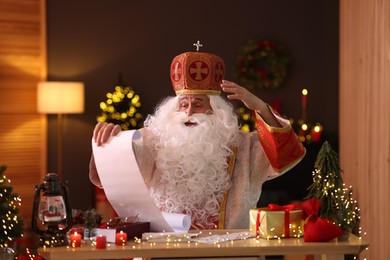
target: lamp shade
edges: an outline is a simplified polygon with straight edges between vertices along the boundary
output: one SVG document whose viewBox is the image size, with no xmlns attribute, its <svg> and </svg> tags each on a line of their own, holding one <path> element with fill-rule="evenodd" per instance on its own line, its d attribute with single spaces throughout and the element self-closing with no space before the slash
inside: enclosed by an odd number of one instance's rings
<svg viewBox="0 0 390 260">
<path fill-rule="evenodd" d="M 84 84 L 81 82 L 59 82 L 53 81 L 51 82 L 39 82 L 37 92 L 37 102 L 38 112 L 42 113 L 53 114 L 59 114 L 82 113 L 84 110 Z"/>
</svg>

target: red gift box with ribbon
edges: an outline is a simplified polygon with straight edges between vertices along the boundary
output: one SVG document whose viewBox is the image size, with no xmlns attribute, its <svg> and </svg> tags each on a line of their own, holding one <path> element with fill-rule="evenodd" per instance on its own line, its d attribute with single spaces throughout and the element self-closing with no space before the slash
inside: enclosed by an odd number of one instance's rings
<svg viewBox="0 0 390 260">
<path fill-rule="evenodd" d="M 282 238 L 297 237 L 303 237 L 303 230 L 305 214 L 301 208 L 298 205 L 292 204 L 281 206 L 274 204 L 269 204 L 268 207 L 263 208 L 251 209 L 250 212 L 250 231 L 254 234 L 259 238 L 272 239 Z"/>
</svg>

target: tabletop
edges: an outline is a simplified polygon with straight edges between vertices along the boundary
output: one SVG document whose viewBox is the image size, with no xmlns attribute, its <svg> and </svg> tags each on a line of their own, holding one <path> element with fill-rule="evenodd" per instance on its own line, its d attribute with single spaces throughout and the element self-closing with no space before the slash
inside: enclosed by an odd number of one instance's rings
<svg viewBox="0 0 390 260">
<path fill-rule="evenodd" d="M 67 260 L 71 259 L 75 260 L 98 259 L 126 259 L 134 257 L 140 257 L 148 259 L 169 258 L 185 258 L 198 257 L 202 258 L 211 257 L 222 257 L 220 258 L 232 257 L 240 258 L 253 257 L 259 260 L 261 256 L 270 255 L 312 255 L 319 256 L 318 259 L 344 259 L 343 255 L 346 254 L 358 255 L 362 250 L 368 248 L 368 243 L 356 236 L 351 235 L 347 241 L 338 241 L 337 239 L 327 242 L 304 242 L 304 238 L 262 239 L 251 238 L 215 243 L 183 242 L 133 242 L 129 241 L 127 245 L 119 246 L 111 243 L 107 244 L 106 249 L 97 249 L 92 245 L 84 245 L 77 248 L 73 248 L 68 246 L 39 248 L 37 252 L 47 260 Z"/>
</svg>

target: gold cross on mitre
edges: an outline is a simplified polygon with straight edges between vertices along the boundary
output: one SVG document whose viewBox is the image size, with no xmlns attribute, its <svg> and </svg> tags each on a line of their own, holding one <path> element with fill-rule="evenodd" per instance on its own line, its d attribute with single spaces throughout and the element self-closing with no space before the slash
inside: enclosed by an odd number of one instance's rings
<svg viewBox="0 0 390 260">
<path fill-rule="evenodd" d="M 199 39 L 197 42 L 192 45 L 195 46 L 196 46 L 196 51 L 199 51 L 200 47 L 202 47 L 204 46 L 200 43 Z"/>
</svg>

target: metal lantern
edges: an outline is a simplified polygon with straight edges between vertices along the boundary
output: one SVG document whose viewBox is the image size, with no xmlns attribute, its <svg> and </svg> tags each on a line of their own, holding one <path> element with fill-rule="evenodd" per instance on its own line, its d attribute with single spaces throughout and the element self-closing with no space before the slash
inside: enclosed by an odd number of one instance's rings
<svg viewBox="0 0 390 260">
<path fill-rule="evenodd" d="M 35 186 L 35 192 L 32 216 L 32 229 L 41 236 L 40 242 L 41 246 L 61 246 L 67 244 L 66 233 L 72 226 L 72 211 L 70 205 L 68 187 L 60 183 L 60 180 L 56 173 L 48 173 L 44 178 L 44 183 Z"/>
</svg>

